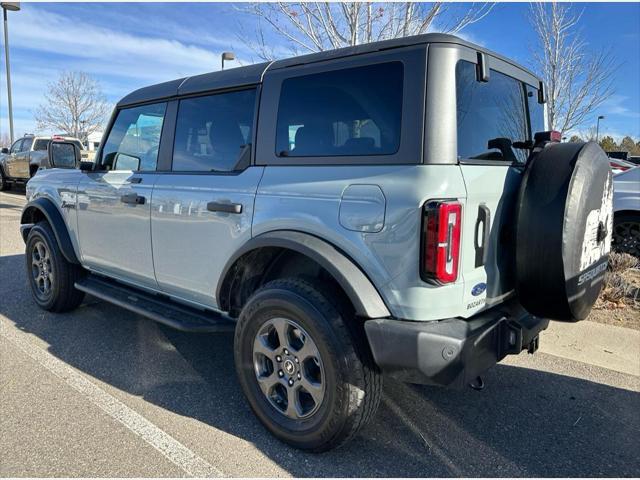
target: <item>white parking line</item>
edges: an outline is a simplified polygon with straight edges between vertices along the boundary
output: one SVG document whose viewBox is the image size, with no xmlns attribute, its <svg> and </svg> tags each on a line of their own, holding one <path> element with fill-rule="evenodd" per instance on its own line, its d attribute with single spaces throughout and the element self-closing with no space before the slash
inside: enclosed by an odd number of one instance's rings
<svg viewBox="0 0 640 480">
<path fill-rule="evenodd" d="M 44 350 L 30 343 L 27 339 L 27 334 L 15 330 L 8 325 L 4 319 L 0 318 L 0 335 L 12 343 L 45 368 L 61 379 L 68 385 L 85 396 L 91 402 L 123 425 L 161 453 L 169 460 L 187 473 L 190 477 L 220 477 L 224 476 L 223 472 L 210 464 L 150 421 L 108 393 L 83 375 L 79 373 L 65 363 Z"/>
</svg>

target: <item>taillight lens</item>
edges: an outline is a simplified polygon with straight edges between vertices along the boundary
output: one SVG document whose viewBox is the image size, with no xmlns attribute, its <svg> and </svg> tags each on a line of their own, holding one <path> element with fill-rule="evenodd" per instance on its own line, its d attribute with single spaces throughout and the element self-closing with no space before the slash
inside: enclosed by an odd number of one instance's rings
<svg viewBox="0 0 640 480">
<path fill-rule="evenodd" d="M 434 280 L 439 283 L 449 283 L 457 281 L 459 265 L 462 212 L 462 207 L 460 203 L 455 201 L 439 201 L 427 203 L 424 208 L 424 215 L 422 231 L 422 260 L 421 273 L 424 280 Z"/>
</svg>

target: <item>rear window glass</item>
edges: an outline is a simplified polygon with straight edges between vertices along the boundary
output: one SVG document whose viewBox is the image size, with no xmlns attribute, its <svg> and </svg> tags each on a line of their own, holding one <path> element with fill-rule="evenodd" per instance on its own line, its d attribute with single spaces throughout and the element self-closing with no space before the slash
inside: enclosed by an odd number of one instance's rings
<svg viewBox="0 0 640 480">
<path fill-rule="evenodd" d="M 491 69 L 489 82 L 477 82 L 476 77 L 476 66 L 471 62 L 459 61 L 456 68 L 457 122 L 457 136 L 458 158 L 494 161 L 525 162 L 527 155 L 527 150 L 512 148 L 513 142 L 525 142 L 528 138 L 523 82 Z"/>
<path fill-rule="evenodd" d="M 37 139 L 35 142 L 33 150 L 38 151 L 46 151 L 48 147 L 50 140 L 46 139 Z"/>
<path fill-rule="evenodd" d="M 399 62 L 390 62 L 285 79 L 282 85 L 278 111 L 276 147 L 276 155 L 283 157 L 390 155 L 397 153 L 400 144 L 403 90 L 403 64 Z"/>
<path fill-rule="evenodd" d="M 546 131 L 544 119 L 544 106 L 538 102 L 538 89 L 528 85 L 526 86 L 527 94 L 527 98 L 531 130 L 531 139 L 536 132 Z"/>
</svg>

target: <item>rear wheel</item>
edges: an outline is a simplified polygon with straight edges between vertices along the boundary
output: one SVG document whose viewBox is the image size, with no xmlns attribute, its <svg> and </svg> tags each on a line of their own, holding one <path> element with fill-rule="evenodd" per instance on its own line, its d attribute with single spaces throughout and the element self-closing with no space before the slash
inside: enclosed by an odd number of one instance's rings
<svg viewBox="0 0 640 480">
<path fill-rule="evenodd" d="M 311 282 L 297 278 L 272 281 L 255 293 L 243 308 L 236 330 L 234 351 L 237 371 L 242 388 L 254 413 L 277 438 L 297 448 L 315 451 L 323 451 L 339 446 L 354 436 L 373 415 L 380 401 L 382 381 L 364 341 L 364 332 L 359 332 L 347 309 L 334 305 L 320 287 Z"/>
<path fill-rule="evenodd" d="M 74 309 L 81 303 L 84 297 L 84 293 L 74 288 L 75 282 L 84 276 L 84 270 L 78 265 L 72 264 L 65 259 L 58 246 L 55 236 L 48 223 L 40 222 L 32 228 L 27 239 L 25 256 L 27 277 L 34 299 L 40 308 L 53 312 L 62 312 Z"/>
<path fill-rule="evenodd" d="M 613 249 L 619 252 L 633 255 L 640 258 L 640 214 L 623 214 L 614 216 L 614 221 L 612 245 Z"/>
</svg>

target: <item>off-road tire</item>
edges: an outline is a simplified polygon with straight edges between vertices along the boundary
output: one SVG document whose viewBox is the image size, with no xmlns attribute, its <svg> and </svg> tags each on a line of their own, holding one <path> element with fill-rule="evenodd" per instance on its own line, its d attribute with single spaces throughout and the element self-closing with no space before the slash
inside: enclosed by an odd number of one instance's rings
<svg viewBox="0 0 640 480">
<path fill-rule="evenodd" d="M 73 264 L 66 260 L 59 247 L 54 234 L 49 224 L 43 221 L 38 223 L 30 230 L 26 244 L 25 259 L 27 279 L 33 294 L 33 298 L 40 308 L 52 312 L 60 313 L 72 310 L 80 305 L 84 297 L 84 292 L 77 290 L 74 286 L 75 282 L 81 279 L 85 274 L 85 270 L 79 265 Z M 41 293 L 36 281 L 34 270 L 39 267 L 33 264 L 34 260 L 33 253 L 38 243 L 43 244 L 48 254 L 49 262 L 48 273 L 52 279 L 49 293 Z"/>
<path fill-rule="evenodd" d="M 640 258 L 640 213 L 635 214 L 631 213 L 625 213 L 614 216 L 614 221 L 612 245 L 612 249 L 618 252 L 629 254 Z"/>
<path fill-rule="evenodd" d="M 382 377 L 372 358 L 361 321 L 357 320 L 341 301 L 339 295 L 330 295 L 326 289 L 317 282 L 299 278 L 273 280 L 254 293 L 242 309 L 236 329 L 234 347 L 236 369 L 242 389 L 252 410 L 272 434 L 282 441 L 296 448 L 316 452 L 325 451 L 342 445 L 354 436 L 373 416 L 380 402 L 382 387 Z M 291 319 L 301 326 L 313 340 L 320 354 L 324 368 L 325 393 L 321 405 L 310 417 L 302 419 L 289 418 L 275 408 L 259 387 L 254 368 L 253 342 L 260 329 L 270 320 L 281 317 Z"/>
<path fill-rule="evenodd" d="M 517 205 L 515 245 L 516 253 L 515 271 L 516 275 L 515 289 L 522 306 L 535 316 L 563 321 L 578 321 L 587 317 L 601 290 L 606 271 L 613 227 L 613 182 L 609 160 L 604 151 L 594 142 L 582 143 L 560 143 L 548 145 L 529 159 L 521 182 Z"/>
</svg>

